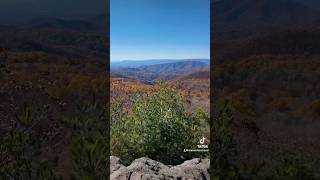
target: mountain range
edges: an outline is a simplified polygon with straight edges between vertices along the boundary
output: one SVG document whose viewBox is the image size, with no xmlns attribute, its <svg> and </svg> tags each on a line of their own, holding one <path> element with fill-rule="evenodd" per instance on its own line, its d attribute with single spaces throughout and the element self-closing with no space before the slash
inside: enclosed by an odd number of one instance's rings
<svg viewBox="0 0 320 180">
<path fill-rule="evenodd" d="M 0 28 L 0 47 L 4 47 L 12 51 L 31 52 L 29 51 L 42 52 L 52 55 L 56 55 L 68 57 L 73 57 L 79 59 L 85 59 L 86 61 L 90 61 L 93 59 L 88 58 L 91 53 L 91 56 L 100 57 L 102 62 L 107 60 L 105 58 L 107 53 L 104 43 L 107 40 L 102 36 L 95 34 L 85 33 L 74 31 L 70 31 L 54 29 L 28 29 L 14 28 Z"/>
<path fill-rule="evenodd" d="M 105 14 L 99 14 L 82 20 L 66 18 L 42 17 L 33 19 L 27 22 L 20 25 L 18 26 L 23 26 L 24 28 L 43 29 L 51 29 L 68 30 L 82 32 L 90 32 L 101 33 L 106 31 L 108 21 L 107 19 L 107 15 Z"/>
<path fill-rule="evenodd" d="M 139 66 L 134 68 L 128 67 L 127 68 L 111 69 L 111 77 L 116 78 L 125 78 L 137 80 L 144 83 L 156 83 L 160 81 L 168 81 L 193 73 L 200 71 L 209 71 L 209 62 L 204 60 L 200 61 L 182 60 L 174 62 L 170 62 L 163 60 L 151 60 L 152 62 L 144 61 L 144 65 Z M 137 61 L 139 65 L 143 61 Z M 160 64 L 152 64 L 154 63 L 158 63 L 163 62 Z M 145 65 L 149 63 L 151 65 Z"/>
<path fill-rule="evenodd" d="M 137 68 L 141 66 L 145 66 L 161 64 L 174 63 L 178 62 L 193 61 L 202 62 L 208 64 L 210 63 L 210 60 L 206 59 L 178 59 L 180 60 L 174 59 L 154 59 L 152 60 L 133 60 L 115 61 L 111 61 L 111 69 L 129 68 Z"/>
<path fill-rule="evenodd" d="M 247 37 L 253 34 L 281 30 L 294 27 L 298 28 L 301 27 L 317 28 L 320 24 L 320 10 L 315 7 L 308 6 L 306 2 L 303 3 L 292 0 L 218 0 L 211 4 L 213 8 L 212 15 L 213 15 L 212 22 L 214 22 L 213 27 L 214 34 L 216 39 L 233 39 Z"/>
<path fill-rule="evenodd" d="M 28 52 L 32 51 L 37 52 L 43 52 L 52 55 L 64 56 L 69 58 L 75 58 L 78 62 L 80 59 L 88 61 L 97 60 L 97 57 L 100 57 L 100 62 L 106 62 L 107 53 L 106 44 L 108 38 L 107 27 L 108 19 L 106 14 L 100 14 L 81 20 L 66 18 L 39 18 L 31 20 L 25 23 L 14 25 L 0 25 L 0 47 L 4 47 L 11 51 L 15 51 Z M 63 58 L 59 58 L 60 61 Z M 89 58 L 94 57 L 96 58 Z"/>
<path fill-rule="evenodd" d="M 50 17 L 61 18 L 81 19 L 85 19 L 100 14 L 107 13 L 109 9 L 109 5 L 108 1 L 96 0 L 90 0 L 92 1 L 84 0 L 54 0 L 56 1 L 48 0 L 4 0 L 0 2 L 0 23 L 11 24 L 24 23 L 29 21 L 32 19 L 41 17 L 46 18 Z"/>
</svg>

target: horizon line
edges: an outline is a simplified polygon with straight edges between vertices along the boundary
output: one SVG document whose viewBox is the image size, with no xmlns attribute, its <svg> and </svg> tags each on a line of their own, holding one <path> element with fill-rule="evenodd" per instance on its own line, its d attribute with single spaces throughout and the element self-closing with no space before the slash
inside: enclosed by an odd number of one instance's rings
<svg viewBox="0 0 320 180">
<path fill-rule="evenodd" d="M 132 59 L 116 60 L 110 60 L 110 62 L 116 62 L 131 61 L 145 61 L 160 60 L 174 60 L 172 61 L 177 60 L 210 60 L 210 58 L 161 58 L 157 59 Z"/>
</svg>

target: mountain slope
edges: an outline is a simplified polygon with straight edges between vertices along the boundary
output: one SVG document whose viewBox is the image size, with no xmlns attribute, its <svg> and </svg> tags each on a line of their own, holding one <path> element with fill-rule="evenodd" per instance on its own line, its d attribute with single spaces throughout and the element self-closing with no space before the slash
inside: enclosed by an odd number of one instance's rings
<svg viewBox="0 0 320 180">
<path fill-rule="evenodd" d="M 320 148 L 318 139 L 320 123 L 319 122 L 319 113 L 320 73 L 319 49 L 320 45 L 320 33 L 316 30 L 302 30 L 301 29 L 267 34 L 252 39 L 235 41 L 222 45 L 216 45 L 215 60 L 215 66 L 213 71 L 214 83 L 213 89 L 215 102 L 214 106 L 218 106 L 219 103 L 227 101 L 234 110 L 235 114 L 235 120 L 239 125 L 237 131 L 239 138 L 245 146 L 252 146 L 247 135 L 241 135 L 240 132 L 255 134 L 258 130 L 259 134 L 255 135 L 258 139 L 255 143 L 262 144 L 266 143 L 269 147 L 279 144 L 288 146 L 292 149 L 300 148 L 304 155 L 318 158 Z M 263 133 L 272 138 L 272 141 L 264 140 Z M 255 152 L 262 153 L 266 152 L 264 148 L 259 149 L 255 149 Z M 252 154 L 245 148 L 245 153 Z"/>
<path fill-rule="evenodd" d="M 173 74 L 184 73 L 207 67 L 207 64 L 203 62 L 191 61 L 186 61 L 182 62 L 177 62 L 173 63 L 159 64 L 147 66 L 143 66 L 138 69 L 141 69 L 148 72 L 158 73 L 169 74 Z"/>
<path fill-rule="evenodd" d="M 71 57 L 82 57 L 83 59 L 90 60 L 89 55 L 99 57 L 101 58 L 101 61 L 105 61 L 106 54 L 106 47 L 104 46 L 106 39 L 102 36 L 98 34 L 92 33 L 88 33 L 63 29 L 47 28 L 27 28 L 22 26 L 10 27 L 4 27 L 0 28 L 0 47 L 5 47 L 12 50 L 25 52 L 30 51 L 39 51 L 51 54 L 61 55 Z"/>
<path fill-rule="evenodd" d="M 320 35 L 319 30 L 315 29 L 314 30 L 298 29 L 292 29 L 290 30 L 282 31 L 270 33 L 264 35 L 260 35 L 250 38 L 246 40 L 237 40 L 230 42 L 222 42 L 217 44 L 214 50 L 215 58 L 217 64 L 223 63 L 229 61 L 236 61 L 245 58 L 249 56 L 280 55 L 296 56 L 303 55 L 318 55 L 320 54 L 318 50 L 320 47 Z"/>
<path fill-rule="evenodd" d="M 94 31 L 95 28 L 93 24 L 87 21 L 81 20 L 71 20 L 59 18 L 44 18 L 40 19 L 36 19 L 26 25 L 27 27 L 36 28 L 58 29 L 62 29 L 76 31 L 85 31 L 83 32 L 90 31 Z"/>
<path fill-rule="evenodd" d="M 181 81 L 189 79 L 208 79 L 209 81 L 210 77 L 210 71 L 209 67 L 206 69 L 205 69 L 193 72 L 186 75 L 184 75 L 180 77 L 179 77 L 175 80 L 180 81 Z"/>
<path fill-rule="evenodd" d="M 107 28 L 109 21 L 106 14 L 105 13 L 103 14 L 99 14 L 89 18 L 81 20 L 76 19 L 64 18 L 45 17 L 37 18 L 31 20 L 21 25 L 19 25 L 25 28 L 40 29 L 47 29 L 64 30 L 71 31 L 84 32 L 91 33 L 100 34 L 105 36 L 106 34 Z"/>
</svg>

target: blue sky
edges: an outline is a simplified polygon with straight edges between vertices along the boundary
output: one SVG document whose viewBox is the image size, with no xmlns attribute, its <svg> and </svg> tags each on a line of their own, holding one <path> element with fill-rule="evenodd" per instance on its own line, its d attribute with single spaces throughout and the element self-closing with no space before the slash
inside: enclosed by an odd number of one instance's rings
<svg viewBox="0 0 320 180">
<path fill-rule="evenodd" d="M 136 60 L 159 59 L 178 59 L 201 58 L 209 58 L 210 54 L 210 0 L 110 0 L 110 7 L 111 19 L 110 26 L 111 30 L 110 49 L 111 61 L 120 60 Z"/>
</svg>

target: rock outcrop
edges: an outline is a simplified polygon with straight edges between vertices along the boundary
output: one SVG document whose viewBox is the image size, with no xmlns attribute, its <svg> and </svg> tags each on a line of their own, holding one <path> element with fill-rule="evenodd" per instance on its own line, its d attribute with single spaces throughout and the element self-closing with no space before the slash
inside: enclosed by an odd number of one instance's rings
<svg viewBox="0 0 320 180">
<path fill-rule="evenodd" d="M 124 166 L 119 158 L 111 155 L 110 160 L 110 168 L 111 174 L 110 179 L 113 180 L 172 180 L 210 180 L 209 171 L 210 162 L 209 159 L 200 159 L 198 158 L 186 161 L 180 165 L 174 166 L 168 166 L 161 163 L 145 157 L 134 160 L 130 166 Z"/>
</svg>

